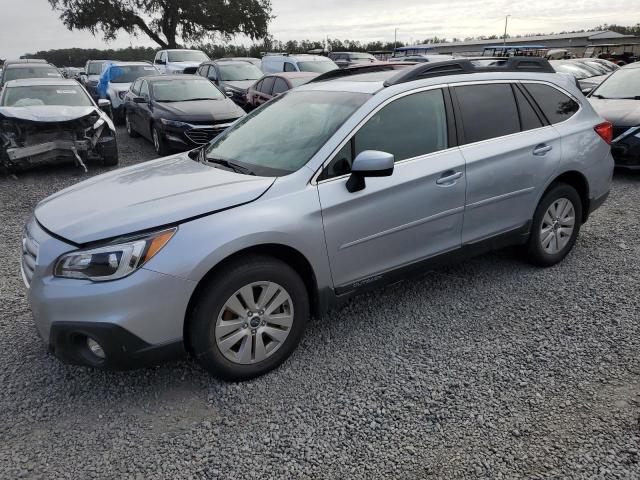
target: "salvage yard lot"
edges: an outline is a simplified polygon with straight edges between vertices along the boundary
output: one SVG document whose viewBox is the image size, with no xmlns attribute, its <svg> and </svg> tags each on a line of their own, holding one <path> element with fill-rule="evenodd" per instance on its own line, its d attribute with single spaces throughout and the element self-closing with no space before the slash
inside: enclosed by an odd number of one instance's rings
<svg viewBox="0 0 640 480">
<path fill-rule="evenodd" d="M 512 251 L 491 254 L 359 297 L 321 320 L 313 320 L 300 347 L 279 370 L 245 384 L 226 384 L 212 379 L 192 361 L 185 361 L 134 372 L 108 373 L 64 365 L 46 353 L 34 326 L 19 273 L 19 247 L 24 223 L 39 200 L 86 177 L 74 166 L 45 168 L 0 181 L 0 478 L 139 478 L 150 479 L 212 478 L 568 478 L 639 478 L 640 472 L 640 174 L 616 173 L 611 198 L 585 226 L 573 253 L 561 264 L 547 271 L 529 267 Z M 155 158 L 151 145 L 140 139 L 132 140 L 118 129 L 122 167 Z M 91 164 L 89 176 L 106 170 Z"/>
</svg>

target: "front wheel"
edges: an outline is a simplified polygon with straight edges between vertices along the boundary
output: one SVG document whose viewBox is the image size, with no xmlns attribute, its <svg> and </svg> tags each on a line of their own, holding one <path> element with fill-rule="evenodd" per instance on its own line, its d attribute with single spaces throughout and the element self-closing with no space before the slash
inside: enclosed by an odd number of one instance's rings
<svg viewBox="0 0 640 480">
<path fill-rule="evenodd" d="M 139 135 L 138 132 L 134 129 L 131 120 L 131 115 L 129 111 L 125 111 L 125 124 L 128 135 L 132 138 L 136 138 L 140 136 Z"/>
<path fill-rule="evenodd" d="M 563 260 L 573 248 L 578 237 L 582 222 L 582 202 L 576 190 L 570 185 L 561 183 L 554 186 L 544 195 L 537 208 L 534 216 L 531 233 L 527 246 L 528 260 L 537 266 L 548 267 L 555 265 Z"/>
<path fill-rule="evenodd" d="M 228 265 L 208 280 L 197 299 L 189 321 L 188 340 L 192 351 L 199 363 L 213 375 L 224 380 L 235 381 L 247 380 L 271 371 L 288 358 L 298 344 L 304 332 L 309 315 L 309 300 L 305 284 L 295 270 L 286 264 L 274 258 L 260 255 L 252 255 Z"/>
<path fill-rule="evenodd" d="M 152 138 L 155 150 L 157 154 L 161 157 L 168 156 L 170 152 L 160 130 L 155 124 L 152 128 Z"/>
</svg>

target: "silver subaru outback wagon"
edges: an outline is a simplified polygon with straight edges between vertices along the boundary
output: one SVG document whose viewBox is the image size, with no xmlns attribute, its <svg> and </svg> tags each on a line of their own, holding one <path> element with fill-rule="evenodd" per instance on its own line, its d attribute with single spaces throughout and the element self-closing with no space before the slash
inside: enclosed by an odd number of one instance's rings
<svg viewBox="0 0 640 480">
<path fill-rule="evenodd" d="M 289 356 L 301 339 L 309 316 L 320 315 L 355 294 L 445 262 L 509 245 L 521 245 L 531 263 L 545 267 L 559 263 L 573 248 L 582 224 L 607 198 L 612 177 L 611 125 L 601 120 L 572 81 L 553 72 L 546 61 L 516 58 L 496 61 L 455 60 L 405 67 L 379 65 L 325 74 L 312 83 L 281 96 L 243 118 L 204 148 L 103 174 L 62 191 L 41 202 L 26 227 L 22 248 L 22 270 L 38 331 L 54 355 L 66 362 L 114 370 L 146 365 L 190 353 L 212 374 L 227 380 L 249 379 L 275 368 Z"/>
</svg>

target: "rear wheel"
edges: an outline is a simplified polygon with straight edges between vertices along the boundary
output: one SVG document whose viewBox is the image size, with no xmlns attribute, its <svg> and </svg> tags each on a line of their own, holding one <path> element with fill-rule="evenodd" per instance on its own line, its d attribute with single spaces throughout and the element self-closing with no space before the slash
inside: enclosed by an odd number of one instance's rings
<svg viewBox="0 0 640 480">
<path fill-rule="evenodd" d="M 196 301 L 190 320 L 188 338 L 192 350 L 199 363 L 213 375 L 224 380 L 237 381 L 247 380 L 264 374 L 280 365 L 293 351 L 302 337 L 309 314 L 309 302 L 306 287 L 299 275 L 288 265 L 274 258 L 254 255 L 228 265 L 207 281 Z"/>
<path fill-rule="evenodd" d="M 533 264 L 544 267 L 552 266 L 562 261 L 573 248 L 578 237 L 582 221 L 582 202 L 578 193 L 572 186 L 562 183 L 554 186 L 544 195 L 536 210 L 533 221 L 531 234 L 527 245 L 528 257 Z"/>
</svg>

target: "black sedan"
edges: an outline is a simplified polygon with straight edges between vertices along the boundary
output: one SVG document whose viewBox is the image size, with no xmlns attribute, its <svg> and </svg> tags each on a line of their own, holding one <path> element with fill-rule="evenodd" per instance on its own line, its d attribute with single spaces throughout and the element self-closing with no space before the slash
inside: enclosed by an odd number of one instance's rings
<svg viewBox="0 0 640 480">
<path fill-rule="evenodd" d="M 125 116 L 127 131 L 132 138 L 141 135 L 153 142 L 156 152 L 161 156 L 169 155 L 173 151 L 184 151 L 206 144 L 221 133 L 240 117 L 244 116 L 245 112 L 208 80 L 197 76 L 187 75 L 165 76 L 143 77 L 134 82 L 125 97 Z"/>
<path fill-rule="evenodd" d="M 589 97 L 591 104 L 600 115 L 614 125 L 613 133 L 612 152 L 617 167 L 640 170 L 640 63 L 632 63 L 612 73 L 604 82 L 593 91 Z"/>
</svg>

